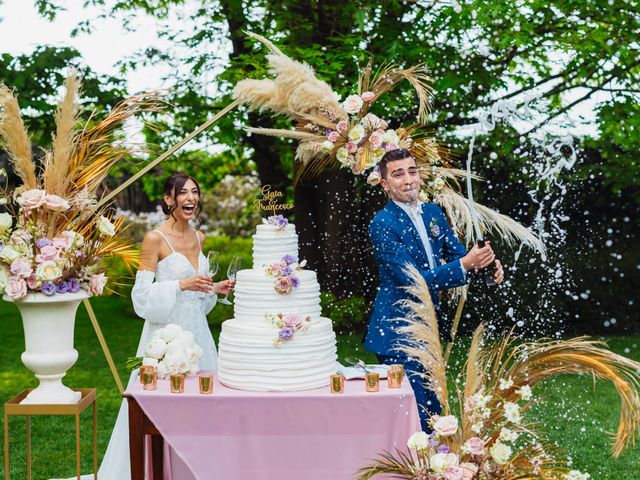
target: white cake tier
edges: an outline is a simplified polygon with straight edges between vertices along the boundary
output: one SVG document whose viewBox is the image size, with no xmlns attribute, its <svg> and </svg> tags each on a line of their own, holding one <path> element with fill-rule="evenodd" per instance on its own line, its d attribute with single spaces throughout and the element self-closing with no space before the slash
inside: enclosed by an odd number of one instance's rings
<svg viewBox="0 0 640 480">
<path fill-rule="evenodd" d="M 278 313 L 297 314 L 314 318 L 320 317 L 321 313 L 320 306 L 320 289 L 315 272 L 307 270 L 301 270 L 295 273 L 300 281 L 299 287 L 295 288 L 288 294 L 279 294 L 274 288 L 275 278 L 266 275 L 263 269 L 248 269 L 237 272 L 237 282 L 235 290 L 234 315 L 237 320 L 263 323 L 265 314 L 274 315 Z"/>
<path fill-rule="evenodd" d="M 253 265 L 256 269 L 279 261 L 286 255 L 298 256 L 298 237 L 295 231 L 295 227 L 292 223 L 287 225 L 282 229 L 278 229 L 273 226 L 265 224 L 261 224 L 257 226 L 256 234 L 253 237 Z"/>
<path fill-rule="evenodd" d="M 331 321 L 325 318 L 315 318 L 306 329 L 296 331 L 291 339 L 283 341 L 279 346 L 274 346 L 274 342 L 278 337 L 279 330 L 265 318 L 260 326 L 233 319 L 223 322 L 219 343 L 219 366 L 218 375 L 221 382 L 231 388 L 252 391 L 297 391 L 324 387 L 329 384 L 329 376 L 336 373 L 336 340 Z"/>
</svg>

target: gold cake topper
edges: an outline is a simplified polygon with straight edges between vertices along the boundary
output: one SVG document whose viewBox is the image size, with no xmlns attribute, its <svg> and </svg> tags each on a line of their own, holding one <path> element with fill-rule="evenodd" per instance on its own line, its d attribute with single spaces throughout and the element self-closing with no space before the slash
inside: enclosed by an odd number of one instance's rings
<svg viewBox="0 0 640 480">
<path fill-rule="evenodd" d="M 285 203 L 280 203 L 284 198 L 284 192 L 277 190 L 272 190 L 272 186 L 268 184 L 263 186 L 261 191 L 262 195 L 262 198 L 255 201 L 254 204 L 255 209 L 259 212 L 263 211 L 270 212 L 274 215 L 279 211 L 290 210 L 294 208 L 293 204 Z"/>
</svg>

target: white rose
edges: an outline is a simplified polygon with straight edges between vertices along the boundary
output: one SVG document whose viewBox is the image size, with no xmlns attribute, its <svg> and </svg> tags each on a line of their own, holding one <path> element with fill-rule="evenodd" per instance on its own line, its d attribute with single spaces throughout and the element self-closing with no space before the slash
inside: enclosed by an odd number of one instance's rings
<svg viewBox="0 0 640 480">
<path fill-rule="evenodd" d="M 342 147 L 337 150 L 336 155 L 336 159 L 344 166 L 348 166 L 349 164 L 350 157 L 348 152 L 346 148 Z"/>
<path fill-rule="evenodd" d="M 63 198 L 57 195 L 50 194 L 45 197 L 44 201 L 44 205 L 48 210 L 56 212 L 62 212 L 68 210 L 70 207 L 69 203 Z"/>
<path fill-rule="evenodd" d="M 17 203 L 24 208 L 35 209 L 39 208 L 44 202 L 46 197 L 46 192 L 43 190 L 35 189 L 31 189 L 20 194 L 16 199 Z"/>
<path fill-rule="evenodd" d="M 382 142 L 384 143 L 398 145 L 400 141 L 399 137 L 395 131 L 391 129 L 386 131 L 385 132 L 382 136 Z"/>
<path fill-rule="evenodd" d="M 109 219 L 102 215 L 97 222 L 97 227 L 99 231 L 102 235 L 111 237 L 111 236 L 115 235 L 115 228 Z"/>
<path fill-rule="evenodd" d="M 504 405 L 504 410 L 505 418 L 510 422 L 516 424 L 521 421 L 521 417 L 518 405 L 512 402 L 506 402 Z"/>
<path fill-rule="evenodd" d="M 428 445 L 428 441 L 429 439 L 428 434 L 422 431 L 420 431 L 415 433 L 408 439 L 407 444 L 408 448 L 418 450 L 423 450 L 427 449 Z"/>
<path fill-rule="evenodd" d="M 145 349 L 145 356 L 153 358 L 159 360 L 163 357 L 166 351 L 167 346 L 163 339 L 158 337 L 155 337 L 148 343 Z"/>
<path fill-rule="evenodd" d="M 11 264 L 15 260 L 21 256 L 20 252 L 19 252 L 10 245 L 5 245 L 3 249 L 0 252 L 0 259 L 4 260 L 6 263 Z"/>
<path fill-rule="evenodd" d="M 458 465 L 458 458 L 456 454 L 452 453 L 435 453 L 429 460 L 430 467 L 433 472 L 437 474 L 441 474 L 445 472 L 449 466 Z"/>
<path fill-rule="evenodd" d="M 62 276 L 62 271 L 60 267 L 54 261 L 48 260 L 38 265 L 36 269 L 36 277 L 41 280 L 53 282 Z"/>
<path fill-rule="evenodd" d="M 444 416 L 434 415 L 432 418 L 432 425 L 435 432 L 440 436 L 450 436 L 456 433 L 458 429 L 458 421 L 456 417 L 452 415 Z"/>
<path fill-rule="evenodd" d="M 344 110 L 349 114 L 354 114 L 360 111 L 363 105 L 363 101 L 361 97 L 357 95 L 351 95 L 344 100 L 343 106 Z"/>
<path fill-rule="evenodd" d="M 0 213 L 0 232 L 2 232 L 6 230 L 12 226 L 13 222 L 13 220 L 10 214 L 6 213 Z"/>
<path fill-rule="evenodd" d="M 189 363 L 187 358 L 184 353 L 180 352 L 175 352 L 177 353 L 166 354 L 163 360 L 168 371 L 173 374 L 178 373 L 187 373 L 191 365 Z"/>
<path fill-rule="evenodd" d="M 180 353 L 184 353 L 190 347 L 192 343 L 187 339 L 179 335 L 173 340 L 167 343 L 166 355 L 167 354 Z"/>
<path fill-rule="evenodd" d="M 0 267 L 0 293 L 4 292 L 4 290 L 7 284 L 9 276 L 9 272 L 8 271 L 5 267 L 1 266 Z"/>
<path fill-rule="evenodd" d="M 27 285 L 24 279 L 19 278 L 15 277 L 10 277 L 4 290 L 4 293 L 9 297 L 14 300 L 20 299 L 27 295 Z"/>
<path fill-rule="evenodd" d="M 157 366 L 156 369 L 158 374 L 158 378 L 163 379 L 168 375 L 168 371 L 166 366 L 164 362 L 163 361 L 159 361 Z"/>
<path fill-rule="evenodd" d="M 349 140 L 356 144 L 360 143 L 364 138 L 365 136 L 365 130 L 363 126 L 359 124 L 355 126 L 349 131 L 348 136 Z"/>
<path fill-rule="evenodd" d="M 332 150 L 334 146 L 333 142 L 332 142 L 328 140 L 323 142 L 322 141 L 321 148 L 324 153 L 330 153 Z"/>
<path fill-rule="evenodd" d="M 490 449 L 490 454 L 493 459 L 497 464 L 502 465 L 508 462 L 508 461 L 511 456 L 512 452 L 512 448 L 498 441 Z"/>
<path fill-rule="evenodd" d="M 175 324 L 168 324 L 156 333 L 167 343 L 178 337 L 183 330 L 181 327 Z"/>
</svg>

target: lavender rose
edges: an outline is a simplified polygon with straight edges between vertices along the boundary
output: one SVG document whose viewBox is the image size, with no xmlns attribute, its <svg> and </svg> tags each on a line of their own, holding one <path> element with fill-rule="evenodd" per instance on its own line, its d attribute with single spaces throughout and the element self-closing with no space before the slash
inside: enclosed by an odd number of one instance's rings
<svg viewBox="0 0 640 480">
<path fill-rule="evenodd" d="M 40 288 L 42 293 L 46 295 L 50 296 L 56 293 L 57 289 L 55 284 L 54 283 L 49 281 L 44 281 L 46 282 L 43 282 Z"/>
<path fill-rule="evenodd" d="M 35 240 L 35 243 L 38 249 L 41 249 L 47 246 L 51 246 L 53 244 L 52 243 L 48 238 L 44 237 L 43 238 L 39 238 Z"/>
<path fill-rule="evenodd" d="M 56 293 L 61 294 L 68 293 L 69 291 L 69 284 L 65 281 L 61 281 L 57 283 L 56 288 Z"/>
<path fill-rule="evenodd" d="M 293 334 L 293 329 L 289 327 L 283 327 L 279 332 L 279 338 L 282 339 L 290 339 Z"/>
<path fill-rule="evenodd" d="M 286 255 L 281 259 L 289 265 L 297 262 L 297 258 L 294 256 L 290 255 Z"/>
<path fill-rule="evenodd" d="M 79 292 L 80 288 L 80 284 L 76 278 L 70 278 L 67 282 L 69 290 L 67 290 L 71 293 L 75 293 Z"/>
<path fill-rule="evenodd" d="M 300 281 L 298 277 L 294 276 L 290 276 L 289 278 L 291 285 L 293 288 L 297 288 L 300 284 Z"/>
</svg>

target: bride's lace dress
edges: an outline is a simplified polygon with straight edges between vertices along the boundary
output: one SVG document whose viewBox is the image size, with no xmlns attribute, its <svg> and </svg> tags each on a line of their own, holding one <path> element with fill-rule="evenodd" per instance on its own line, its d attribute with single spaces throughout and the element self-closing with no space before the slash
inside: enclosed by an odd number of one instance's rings
<svg viewBox="0 0 640 480">
<path fill-rule="evenodd" d="M 164 239 L 173 252 L 157 263 L 156 272 L 146 271 L 138 271 L 132 293 L 132 299 L 135 312 L 145 320 L 136 356 L 144 356 L 144 349 L 155 331 L 170 323 L 174 323 L 191 332 L 195 341 L 203 350 L 203 356 L 199 363 L 200 368 L 204 370 L 216 370 L 217 358 L 215 345 L 205 316 L 216 304 L 216 295 L 189 291 L 181 291 L 178 286 L 179 280 L 208 273 L 208 262 L 200 250 L 197 271 L 185 255 L 176 252 L 161 232 L 157 231 Z M 127 401 L 123 400 L 107 450 L 101 464 L 98 477 L 102 480 L 130 480 L 128 414 Z M 189 478 L 185 472 L 186 468 L 170 450 L 165 449 L 165 472 L 172 471 L 174 480 Z M 137 372 L 130 377 L 129 383 L 138 381 Z"/>
</svg>

